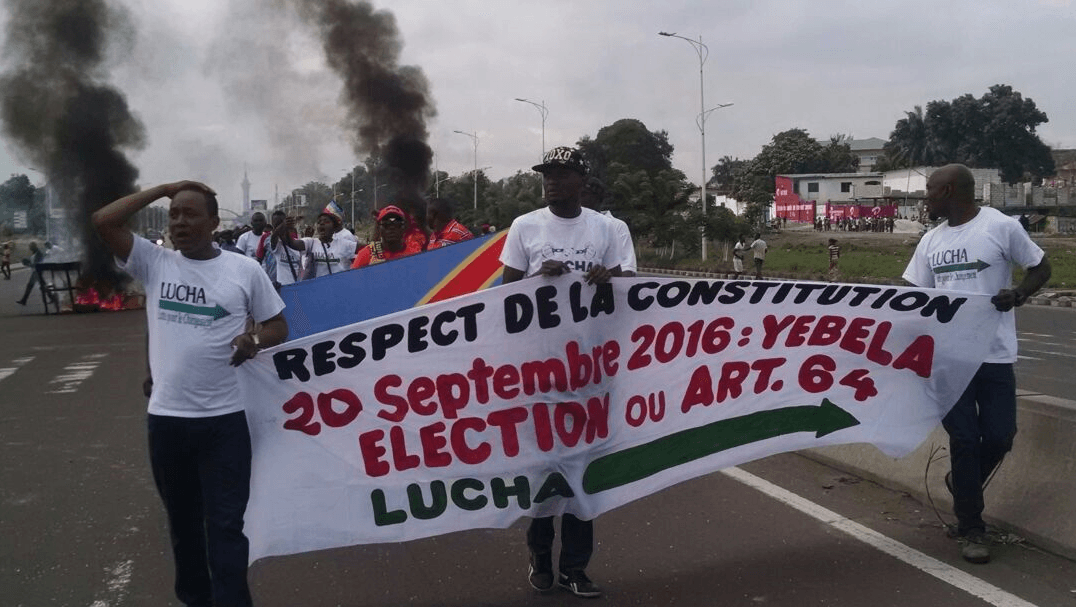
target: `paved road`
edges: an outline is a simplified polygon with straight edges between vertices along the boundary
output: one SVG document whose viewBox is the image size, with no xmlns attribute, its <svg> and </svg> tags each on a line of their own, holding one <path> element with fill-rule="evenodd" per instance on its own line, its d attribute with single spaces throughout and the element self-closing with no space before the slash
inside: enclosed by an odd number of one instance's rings
<svg viewBox="0 0 1076 607">
<path fill-rule="evenodd" d="M 961 562 L 956 544 L 944 537 L 934 513 L 910 498 L 789 453 L 688 482 L 602 515 L 597 524 L 598 549 L 589 573 L 607 588 L 604 605 L 802 605 L 895 606 L 1076 605 L 1076 564 L 1021 544 L 1000 545 L 990 566 L 972 566 Z M 0 605 L 98 607 L 172 605 L 170 559 L 163 516 L 150 479 L 144 444 L 144 400 L 138 390 L 144 367 L 144 323 L 141 311 L 46 317 L 10 304 L 26 280 L 0 284 L 0 531 Z M 355 547 L 265 560 L 255 564 L 250 575 L 258 606 L 326 605 L 562 605 L 578 601 L 562 592 L 539 596 L 526 585 L 526 551 L 520 522 L 513 529 L 470 531 L 407 543 Z M 1046 323 L 1069 322 L 1076 317 L 1050 316 Z"/>
</svg>

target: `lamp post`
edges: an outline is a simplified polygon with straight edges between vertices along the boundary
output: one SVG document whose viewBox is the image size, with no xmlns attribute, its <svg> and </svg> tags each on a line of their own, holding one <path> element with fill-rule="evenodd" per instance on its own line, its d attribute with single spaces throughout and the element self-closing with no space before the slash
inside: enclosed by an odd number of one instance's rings
<svg viewBox="0 0 1076 607">
<path fill-rule="evenodd" d="M 544 103 L 544 99 L 540 104 L 527 99 L 519 98 L 515 98 L 515 100 L 521 102 L 529 104 L 535 107 L 540 113 L 542 121 L 542 155 L 540 158 L 540 163 L 543 158 L 544 160 L 545 150 L 545 124 L 548 114 L 548 110 Z"/>
<path fill-rule="evenodd" d="M 464 135 L 473 139 L 474 151 L 474 171 L 476 176 L 474 180 L 474 198 L 473 207 L 476 212 L 477 210 L 477 172 L 478 168 L 477 163 L 477 150 L 479 139 L 477 135 L 477 131 L 473 134 L 458 130 L 453 132 Z"/>
<path fill-rule="evenodd" d="M 709 51 L 707 46 L 703 43 L 701 33 L 697 41 L 686 37 L 680 36 L 675 33 L 659 32 L 660 36 L 679 38 L 691 44 L 699 57 L 700 91 L 700 112 L 696 121 L 701 133 L 702 171 L 700 189 L 700 200 L 703 213 L 705 216 L 707 203 L 706 199 L 707 169 L 705 158 L 705 122 L 708 115 L 714 110 L 732 105 L 731 103 L 719 105 L 709 110 L 705 109 L 704 92 L 704 65 L 708 57 Z M 701 258 L 704 262 L 707 258 L 706 238 L 704 232 L 701 243 Z"/>
</svg>

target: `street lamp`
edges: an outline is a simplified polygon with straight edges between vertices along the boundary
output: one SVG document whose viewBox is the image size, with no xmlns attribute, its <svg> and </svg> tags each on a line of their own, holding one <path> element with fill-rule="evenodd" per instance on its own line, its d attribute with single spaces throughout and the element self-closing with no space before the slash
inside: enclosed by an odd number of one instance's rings
<svg viewBox="0 0 1076 607">
<path fill-rule="evenodd" d="M 477 162 L 477 150 L 479 139 L 477 135 L 477 131 L 473 134 L 458 130 L 453 132 L 464 135 L 473 139 L 474 151 L 474 170 L 476 174 L 478 169 Z M 477 211 L 477 178 L 474 179 L 474 199 L 473 206 L 475 211 Z"/>
<path fill-rule="evenodd" d="M 540 104 L 523 98 L 515 98 L 515 100 L 529 104 L 535 107 L 540 113 L 542 121 L 542 154 L 540 161 L 544 160 L 545 150 L 545 124 L 548 114 L 548 110 L 544 104 L 544 99 Z"/>
<path fill-rule="evenodd" d="M 661 36 L 678 38 L 690 43 L 698 55 L 700 66 L 699 70 L 700 76 L 700 112 L 696 121 L 701 133 L 702 165 L 702 178 L 700 188 L 700 198 L 701 206 L 704 216 L 706 212 L 706 200 L 707 168 L 705 158 L 705 122 L 708 115 L 714 110 L 732 105 L 731 103 L 719 105 L 709 110 L 705 109 L 704 92 L 704 65 L 708 57 L 709 51 L 707 46 L 703 43 L 701 33 L 697 41 L 686 37 L 680 36 L 675 33 L 659 32 Z M 701 258 L 703 262 L 707 259 L 707 251 L 705 231 L 701 243 Z"/>
</svg>

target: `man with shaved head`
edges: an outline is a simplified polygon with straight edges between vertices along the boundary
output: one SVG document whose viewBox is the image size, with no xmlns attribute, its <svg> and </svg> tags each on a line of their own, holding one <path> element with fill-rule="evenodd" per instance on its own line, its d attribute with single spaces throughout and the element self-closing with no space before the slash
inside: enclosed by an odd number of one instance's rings
<svg viewBox="0 0 1076 607">
<path fill-rule="evenodd" d="M 932 220 L 944 218 L 942 223 L 923 236 L 903 275 L 904 279 L 916 286 L 988 294 L 1002 319 L 988 355 L 964 392 L 942 421 L 950 439 L 951 471 L 945 475 L 946 485 L 952 494 L 957 522 L 956 535 L 963 539 L 962 556 L 971 563 L 987 563 L 990 558 L 986 528 L 982 515 L 984 507 L 983 488 L 1012 445 L 1016 430 L 1016 397 L 1013 365 L 1018 357 L 1014 308 L 1021 305 L 1050 278 L 1051 267 L 1043 251 L 1030 238 L 1018 221 L 993 208 L 976 204 L 974 176 L 966 166 L 951 164 L 937 170 L 928 178 L 926 189 L 928 214 Z M 1012 289 L 1012 267 L 1015 263 L 1027 271 L 1019 285 Z"/>
</svg>

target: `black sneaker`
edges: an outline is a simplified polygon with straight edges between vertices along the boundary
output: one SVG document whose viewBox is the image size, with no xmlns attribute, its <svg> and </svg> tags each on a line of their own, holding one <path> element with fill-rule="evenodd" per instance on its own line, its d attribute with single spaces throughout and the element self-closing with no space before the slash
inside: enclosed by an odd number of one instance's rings
<svg viewBox="0 0 1076 607">
<path fill-rule="evenodd" d="M 559 585 L 578 597 L 589 598 L 595 598 L 600 597 L 602 593 L 601 589 L 590 580 L 583 570 L 573 570 L 566 573 L 560 573 L 558 581 Z"/>
<path fill-rule="evenodd" d="M 554 584 L 551 556 L 550 554 L 538 555 L 532 553 L 530 558 L 529 573 L 529 583 L 537 591 L 544 592 L 552 589 Z"/>
<path fill-rule="evenodd" d="M 972 529 L 964 535 L 964 544 L 962 548 L 962 556 L 967 562 L 978 564 L 984 564 L 990 562 L 990 553 L 988 545 L 990 540 L 984 531 L 977 529 Z"/>
</svg>

